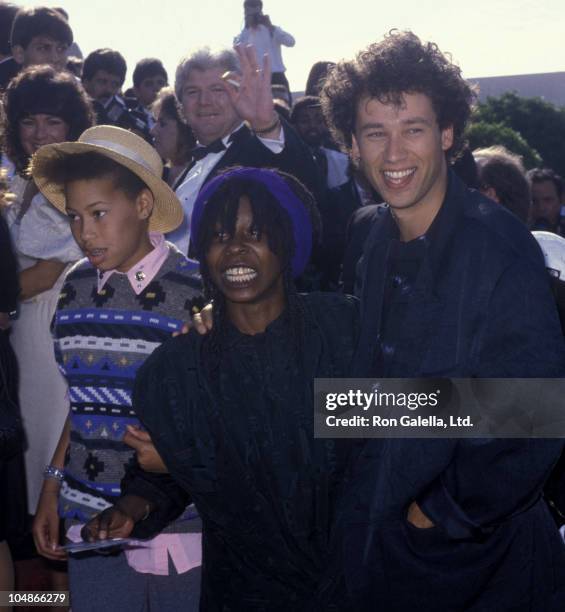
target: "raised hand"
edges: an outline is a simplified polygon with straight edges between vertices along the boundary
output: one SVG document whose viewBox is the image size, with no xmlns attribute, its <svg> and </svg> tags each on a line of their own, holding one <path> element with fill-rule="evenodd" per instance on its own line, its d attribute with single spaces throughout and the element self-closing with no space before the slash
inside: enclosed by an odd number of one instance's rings
<svg viewBox="0 0 565 612">
<path fill-rule="evenodd" d="M 264 56 L 262 69 L 258 64 L 255 49 L 252 45 L 236 45 L 235 50 L 239 57 L 242 73 L 240 77 L 231 73 L 226 73 L 223 77 L 227 84 L 228 94 L 237 112 L 242 119 L 248 121 L 252 129 L 261 132 L 275 123 L 277 118 L 273 103 L 271 84 L 271 67 L 268 55 Z M 239 86 L 232 85 L 231 81 L 237 81 Z"/>
</svg>

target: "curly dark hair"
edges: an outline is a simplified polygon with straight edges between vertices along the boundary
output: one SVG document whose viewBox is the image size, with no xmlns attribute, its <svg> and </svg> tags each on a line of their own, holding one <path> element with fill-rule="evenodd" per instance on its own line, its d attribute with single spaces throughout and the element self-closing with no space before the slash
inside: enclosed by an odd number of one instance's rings
<svg viewBox="0 0 565 612">
<path fill-rule="evenodd" d="M 460 69 L 432 43 L 422 43 L 416 35 L 409 31 L 403 32 L 392 30 L 382 41 L 371 45 L 359 53 L 353 61 L 341 61 L 329 74 L 321 95 L 324 114 L 334 137 L 344 150 L 350 151 L 359 101 L 364 96 L 375 98 L 382 103 L 401 106 L 404 93 L 422 93 L 430 98 L 440 129 L 453 126 L 454 142 L 447 155 L 452 158 L 456 157 L 464 143 L 463 132 L 470 115 L 475 93 L 470 85 L 462 78 Z"/>
<path fill-rule="evenodd" d="M 69 125 L 67 140 L 72 141 L 77 140 L 81 133 L 94 124 L 94 113 L 90 102 L 82 86 L 73 75 L 63 72 L 58 72 L 49 66 L 30 66 L 18 74 L 10 83 L 5 93 L 4 102 L 4 112 L 1 129 L 3 150 L 15 165 L 18 173 L 26 177 L 29 157 L 22 147 L 19 132 L 20 120 L 32 114 L 49 114 L 59 117 Z"/>
</svg>

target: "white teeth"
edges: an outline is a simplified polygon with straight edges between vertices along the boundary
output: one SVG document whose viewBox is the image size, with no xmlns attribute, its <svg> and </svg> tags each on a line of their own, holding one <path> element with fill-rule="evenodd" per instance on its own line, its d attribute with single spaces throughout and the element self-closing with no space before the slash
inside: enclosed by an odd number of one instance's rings
<svg viewBox="0 0 565 612">
<path fill-rule="evenodd" d="M 227 280 L 231 282 L 242 282 L 240 283 L 248 282 L 252 280 L 257 277 L 257 273 L 254 269 L 247 267 L 232 267 L 234 268 L 229 268 L 223 273 Z"/>
<path fill-rule="evenodd" d="M 414 173 L 416 169 L 414 168 L 398 171 L 383 171 L 386 178 L 394 180 L 400 180 Z"/>
</svg>

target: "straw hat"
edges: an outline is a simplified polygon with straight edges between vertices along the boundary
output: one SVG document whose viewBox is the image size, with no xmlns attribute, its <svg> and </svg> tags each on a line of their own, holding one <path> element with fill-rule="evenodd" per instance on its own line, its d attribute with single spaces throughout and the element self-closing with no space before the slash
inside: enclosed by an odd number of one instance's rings
<svg viewBox="0 0 565 612">
<path fill-rule="evenodd" d="M 57 156 L 65 157 L 73 154 L 94 152 L 111 159 L 130 170 L 142 180 L 151 191 L 154 197 L 154 206 L 149 225 L 151 231 L 166 233 L 176 229 L 183 221 L 183 209 L 175 194 L 161 178 L 163 167 L 160 157 L 154 148 L 140 137 L 129 131 L 115 126 L 102 125 L 89 128 L 83 132 L 77 142 L 66 142 L 42 146 L 33 156 L 31 169 L 33 178 L 40 191 L 60 212 L 66 212 L 66 198 L 63 185 L 49 181 L 45 174 L 51 160 Z"/>
</svg>

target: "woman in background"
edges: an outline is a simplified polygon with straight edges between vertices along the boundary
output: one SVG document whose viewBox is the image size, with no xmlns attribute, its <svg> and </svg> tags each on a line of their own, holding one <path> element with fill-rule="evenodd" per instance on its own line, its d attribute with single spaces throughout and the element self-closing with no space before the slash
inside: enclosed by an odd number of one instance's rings
<svg viewBox="0 0 565 612">
<path fill-rule="evenodd" d="M 0 214 L 0 494 L 2 501 L 0 505 L 0 591 L 14 591 L 14 570 L 9 546 L 7 540 L 20 534 L 23 529 L 25 500 L 21 475 L 23 437 L 17 402 L 17 370 L 15 357 L 9 342 L 10 316 L 17 308 L 17 297 L 19 290 L 16 259 L 12 247 L 8 227 Z M 0 171 L 0 209 L 7 204 L 2 171 Z M 0 606 L 0 612 L 9 609 Z"/>
<path fill-rule="evenodd" d="M 152 106 L 152 111 L 156 119 L 156 123 L 151 130 L 155 148 L 165 162 L 163 178 L 173 189 L 182 182 L 192 158 L 191 152 L 196 143 L 192 130 L 180 116 L 173 88 L 167 87 L 160 90 L 156 100 Z"/>
<path fill-rule="evenodd" d="M 47 202 L 28 175 L 27 168 L 31 156 L 41 145 L 75 139 L 94 122 L 92 108 L 82 87 L 72 75 L 57 72 L 49 66 L 33 66 L 21 72 L 10 83 L 4 96 L 5 114 L 2 124 L 3 151 L 15 165 L 17 174 L 9 184 L 16 201 L 2 211 L 9 228 L 19 267 L 20 301 L 18 319 L 13 323 L 11 341 L 19 366 L 19 400 L 27 444 L 25 455 L 28 505 L 29 514 L 35 513 L 45 467 L 53 454 L 59 434 L 68 413 L 66 386 L 55 361 L 50 326 L 61 287 L 65 267 L 83 257 L 72 236 L 66 217 Z"/>
</svg>

